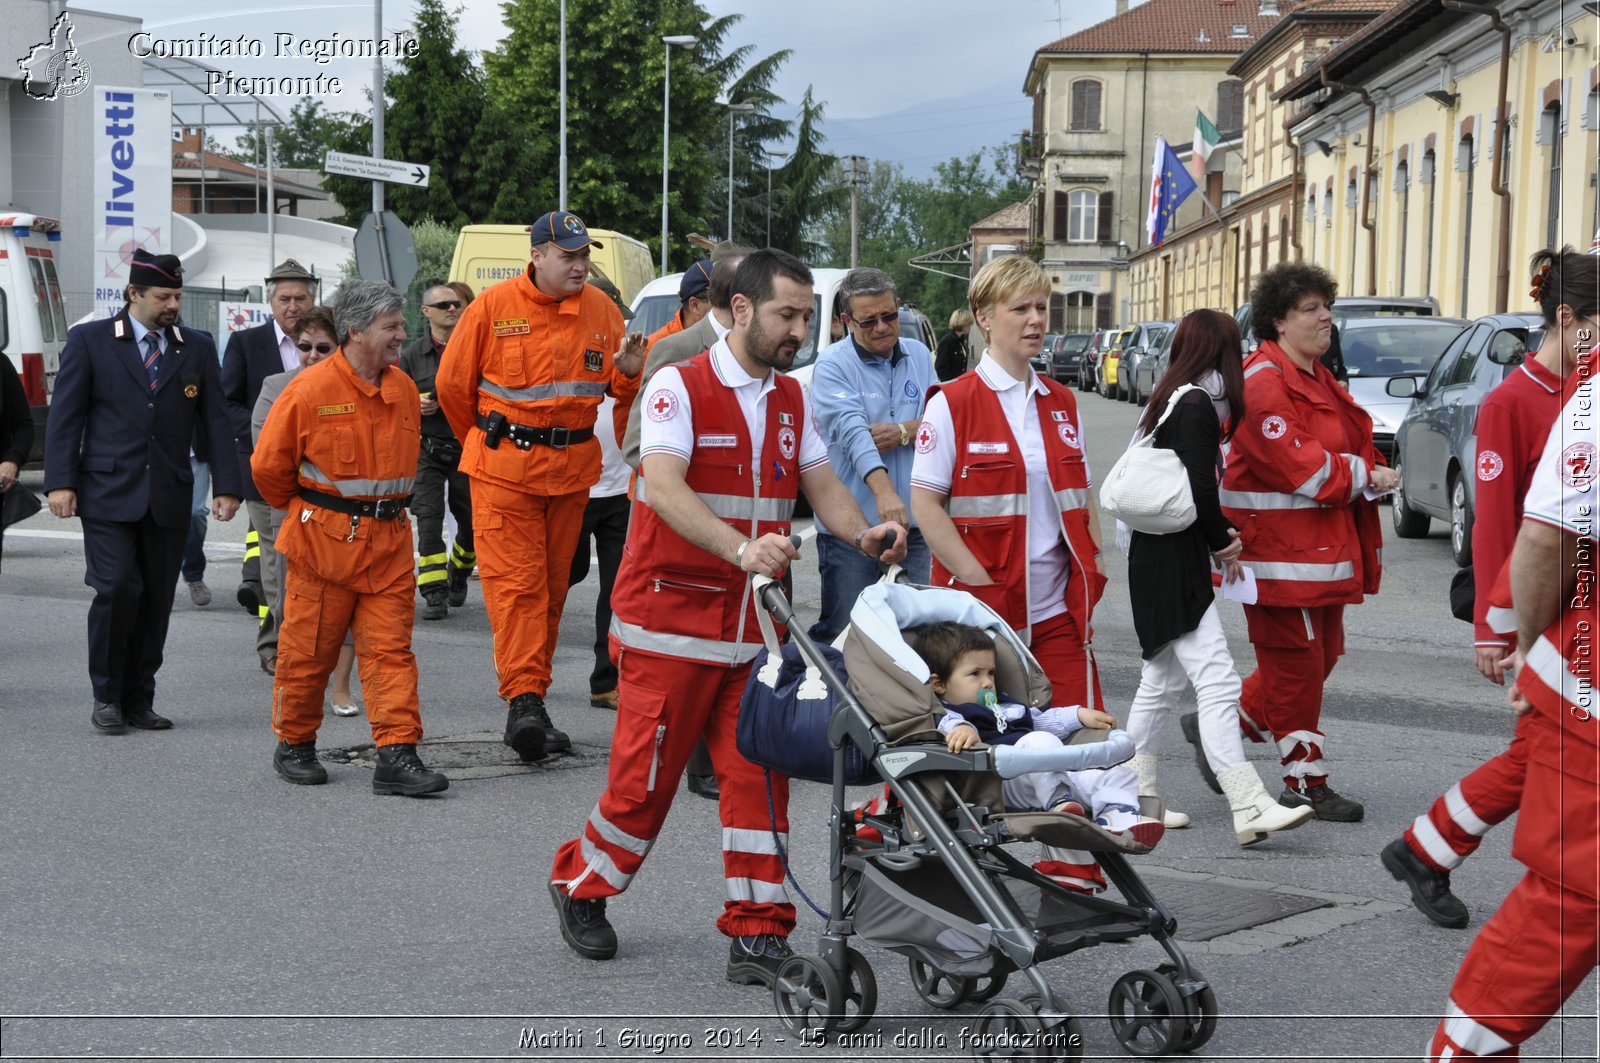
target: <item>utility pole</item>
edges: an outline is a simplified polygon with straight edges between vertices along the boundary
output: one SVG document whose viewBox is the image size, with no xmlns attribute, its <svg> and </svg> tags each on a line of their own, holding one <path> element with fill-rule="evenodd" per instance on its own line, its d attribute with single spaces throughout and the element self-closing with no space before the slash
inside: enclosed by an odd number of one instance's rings
<svg viewBox="0 0 1600 1063">
<path fill-rule="evenodd" d="M 851 243 L 850 256 L 850 268 L 857 268 L 859 250 L 858 229 L 858 188 L 865 179 L 866 173 L 860 166 L 867 160 L 861 155 L 850 155 L 848 159 L 850 166 L 851 204 L 850 239 Z"/>
</svg>

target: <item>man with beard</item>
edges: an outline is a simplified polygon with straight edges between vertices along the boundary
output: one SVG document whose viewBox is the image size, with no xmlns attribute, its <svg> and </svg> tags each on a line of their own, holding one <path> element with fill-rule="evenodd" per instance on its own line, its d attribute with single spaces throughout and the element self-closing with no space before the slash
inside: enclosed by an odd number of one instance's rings
<svg viewBox="0 0 1600 1063">
<path fill-rule="evenodd" d="M 190 446 L 197 437 L 211 453 L 226 455 L 229 427 L 214 344 L 203 334 L 177 326 L 182 300 L 182 270 L 176 255 L 152 255 L 139 248 L 132 256 L 124 310 L 115 317 L 74 326 L 67 335 L 48 422 L 45 452 L 45 486 L 51 511 L 60 518 L 81 517 L 86 567 L 85 582 L 96 592 L 88 614 L 89 669 L 94 698 L 91 723 L 102 734 L 169 729 L 173 722 L 153 710 L 155 675 L 162 662 L 169 618 L 191 516 Z M 214 469 L 212 513 L 219 520 L 230 520 L 240 505 L 241 487 L 237 463 L 223 460 Z"/>
<path fill-rule="evenodd" d="M 870 528 L 850 492 L 834 477 L 797 383 L 782 374 L 807 336 L 813 309 L 812 276 L 801 261 L 768 248 L 749 255 L 735 273 L 732 290 L 733 330 L 706 352 L 659 371 L 642 397 L 641 464 L 633 520 L 613 595 L 611 645 L 619 666 L 619 717 L 613 734 L 608 785 L 580 834 L 557 852 L 549 885 L 567 945 L 590 959 L 609 959 L 616 953 L 616 934 L 605 917 L 606 899 L 625 890 L 658 836 L 692 748 L 703 735 L 710 749 L 719 784 L 727 899 L 717 925 L 731 939 L 726 977 L 733 983 L 771 985 L 778 967 L 791 953 L 785 941 L 795 922 L 769 820 L 769 807 L 780 837 L 786 832 L 787 780 L 773 778 L 770 799 L 762 770 L 739 756 L 734 739 L 740 698 L 761 643 L 748 576 L 778 577 L 799 554 L 789 538 L 793 506 L 800 486 L 837 534 L 868 555 L 896 561 L 905 554 L 906 529 L 893 521 Z"/>
</svg>

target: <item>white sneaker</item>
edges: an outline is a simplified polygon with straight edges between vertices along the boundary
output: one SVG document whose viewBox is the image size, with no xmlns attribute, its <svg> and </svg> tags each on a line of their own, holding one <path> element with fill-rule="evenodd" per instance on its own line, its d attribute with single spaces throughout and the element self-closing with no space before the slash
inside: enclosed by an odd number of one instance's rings
<svg viewBox="0 0 1600 1063">
<path fill-rule="evenodd" d="M 358 705 L 351 703 L 346 703 L 332 702 L 331 709 L 335 715 L 343 717 L 352 717 L 360 714 L 361 710 Z"/>
</svg>

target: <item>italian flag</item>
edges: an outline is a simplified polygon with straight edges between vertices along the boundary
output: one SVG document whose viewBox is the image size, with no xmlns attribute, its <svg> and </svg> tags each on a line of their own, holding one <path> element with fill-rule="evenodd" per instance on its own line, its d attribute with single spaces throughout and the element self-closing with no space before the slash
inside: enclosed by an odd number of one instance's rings
<svg viewBox="0 0 1600 1063">
<path fill-rule="evenodd" d="M 1191 174 L 1202 190 L 1205 186 L 1205 174 L 1208 161 L 1220 139 L 1220 135 L 1214 124 L 1197 108 L 1196 121 L 1190 163 Z"/>
</svg>

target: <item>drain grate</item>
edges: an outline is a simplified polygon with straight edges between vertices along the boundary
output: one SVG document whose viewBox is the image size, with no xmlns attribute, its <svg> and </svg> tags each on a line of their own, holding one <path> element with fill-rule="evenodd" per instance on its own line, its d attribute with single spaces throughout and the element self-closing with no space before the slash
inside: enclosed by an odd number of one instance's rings
<svg viewBox="0 0 1600 1063">
<path fill-rule="evenodd" d="M 1152 889 L 1165 907 L 1176 917 L 1179 926 L 1174 937 L 1184 941 L 1204 941 L 1335 904 L 1334 899 L 1281 890 L 1268 884 L 1246 887 L 1160 876 L 1148 876 Z"/>
<path fill-rule="evenodd" d="M 524 762 L 508 747 L 504 745 L 498 732 L 480 732 L 423 740 L 418 747 L 418 754 L 427 766 L 445 773 L 453 780 L 481 779 L 567 770 L 605 764 L 607 748 L 574 743 L 572 751 L 552 754 L 539 762 Z M 370 742 L 359 745 L 318 749 L 318 756 L 329 763 L 350 764 L 373 767 L 377 751 Z"/>
</svg>

